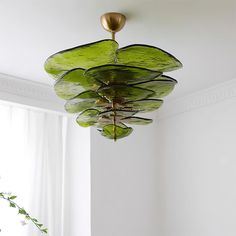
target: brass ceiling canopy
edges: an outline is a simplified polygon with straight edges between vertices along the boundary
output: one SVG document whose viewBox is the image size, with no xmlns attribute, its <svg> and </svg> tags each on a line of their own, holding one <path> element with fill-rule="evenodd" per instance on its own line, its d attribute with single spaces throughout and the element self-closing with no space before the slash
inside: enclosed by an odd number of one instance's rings
<svg viewBox="0 0 236 236">
<path fill-rule="evenodd" d="M 164 73 L 176 70 L 182 67 L 182 63 L 175 57 L 169 53 L 161 49 L 151 45 L 137 44 L 129 45 L 120 49 L 118 44 L 115 40 L 115 33 L 121 30 L 125 26 L 126 18 L 122 13 L 110 12 L 101 16 L 101 21 L 103 28 L 112 34 L 112 39 L 106 39 L 71 48 L 55 53 L 47 59 L 44 66 L 47 73 L 56 80 L 54 87 L 56 94 L 61 98 L 66 100 L 65 109 L 67 112 L 77 114 L 76 122 L 83 127 L 87 127 L 94 126 L 104 137 L 115 140 L 129 136 L 133 130 L 132 125 L 147 125 L 152 123 L 152 119 L 142 118 L 143 113 L 155 111 L 160 108 L 163 103 L 163 98 L 172 92 L 177 82 L 174 78 L 164 75 Z M 137 115 L 141 113 L 141 117 Z"/>
<path fill-rule="evenodd" d="M 126 22 L 126 18 L 123 14 L 114 12 L 108 12 L 110 13 L 105 13 L 105 14 L 101 16 L 101 23 L 104 29 L 107 31 L 112 33 L 112 38 L 114 41 L 115 37 L 115 33 L 121 30 L 124 26 Z"/>
</svg>

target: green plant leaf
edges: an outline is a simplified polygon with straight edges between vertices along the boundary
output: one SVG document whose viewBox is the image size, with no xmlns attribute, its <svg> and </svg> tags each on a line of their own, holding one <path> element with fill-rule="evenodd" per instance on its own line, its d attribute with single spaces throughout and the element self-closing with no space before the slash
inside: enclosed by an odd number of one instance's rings
<svg viewBox="0 0 236 236">
<path fill-rule="evenodd" d="M 18 212 L 20 214 L 26 215 L 28 213 L 22 208 L 20 208 Z"/>
<path fill-rule="evenodd" d="M 181 62 L 172 55 L 161 49 L 153 46 L 138 44 L 133 44 L 135 45 L 131 45 L 118 49 L 117 52 L 117 63 L 120 64 L 124 65 L 140 67 L 163 72 L 175 70 L 181 68 L 182 66 Z"/>
<path fill-rule="evenodd" d="M 128 127 L 124 128 L 120 126 L 112 124 L 111 124 L 104 126 L 102 130 L 101 129 L 101 134 L 105 137 L 109 139 L 114 139 L 114 140 L 118 139 L 123 138 L 131 134 L 133 130 L 131 127 Z"/>
<path fill-rule="evenodd" d="M 48 233 L 48 229 L 42 229 L 41 231 L 47 234 Z"/>
<path fill-rule="evenodd" d="M 135 100 L 144 99 L 153 95 L 154 95 L 154 92 L 150 90 L 140 88 L 132 86 L 114 85 L 110 86 L 108 86 L 100 88 L 97 92 L 102 96 L 104 96 L 108 101 L 124 99 L 127 100 Z"/>
<path fill-rule="evenodd" d="M 122 65 L 102 65 L 104 66 L 94 67 L 89 69 L 85 72 L 85 76 L 89 79 L 91 80 L 95 79 L 100 82 L 107 85 L 118 84 L 132 84 L 151 80 L 161 75 L 161 72 L 149 70 L 147 69 Z"/>
<path fill-rule="evenodd" d="M 29 215 L 30 214 L 26 212 L 24 208 L 20 207 L 18 204 L 13 201 L 17 196 L 11 195 L 11 193 L 8 193 L 0 192 L 0 198 L 1 198 L 9 202 L 10 207 L 17 208 L 18 210 L 18 214 L 24 215 L 25 219 L 30 221 L 42 232 L 47 231 L 46 227 L 45 229 L 44 227 L 44 231 L 42 231 L 41 227 L 44 225 L 37 223 L 37 219 L 33 218 Z"/>
<path fill-rule="evenodd" d="M 135 110 L 141 112 L 150 112 L 158 109 L 163 103 L 163 101 L 159 99 L 143 99 L 145 100 L 130 101 L 123 104 L 124 108 L 124 109 L 128 109 Z"/>
<path fill-rule="evenodd" d="M 16 208 L 16 205 L 14 203 L 10 202 L 10 207 L 15 208 Z"/>
<path fill-rule="evenodd" d="M 121 119 L 121 121 L 127 124 L 136 125 L 146 125 L 152 123 L 152 119 L 143 118 L 139 117 L 128 117 Z"/>
<path fill-rule="evenodd" d="M 12 200 L 18 197 L 16 196 L 12 196 L 8 198 L 11 200 Z"/>
<path fill-rule="evenodd" d="M 98 116 L 100 112 L 98 110 L 94 109 L 88 109 L 84 111 L 77 117 L 76 121 L 79 125 L 83 127 L 87 127 L 95 125 L 97 122 L 99 117 Z"/>
<path fill-rule="evenodd" d="M 66 72 L 75 68 L 81 68 L 85 69 L 106 64 L 110 64 L 115 63 L 115 59 L 116 51 L 118 48 L 118 43 L 113 40 L 107 39 L 80 46 L 61 51 L 49 57 L 46 61 L 44 67 L 47 73 L 49 73 L 52 77 L 57 78 L 61 76 Z"/>
</svg>

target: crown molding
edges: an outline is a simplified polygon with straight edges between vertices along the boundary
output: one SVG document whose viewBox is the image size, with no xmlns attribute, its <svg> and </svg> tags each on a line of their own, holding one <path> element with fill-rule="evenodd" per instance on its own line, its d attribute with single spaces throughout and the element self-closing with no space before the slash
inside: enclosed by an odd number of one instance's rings
<svg viewBox="0 0 236 236">
<path fill-rule="evenodd" d="M 51 112 L 62 113 L 60 114 L 69 116 L 64 109 L 64 101 L 56 96 L 52 88 L 52 86 L 23 79 L 19 77 L 9 75 L 0 73 L 0 100 L 40 109 L 47 110 Z M 183 113 L 206 106 L 208 106 L 220 102 L 224 100 L 229 99 L 236 97 L 236 79 L 231 80 L 209 88 L 191 94 L 180 98 L 165 101 L 164 104 L 157 113 L 157 119 L 164 119 Z"/>
<path fill-rule="evenodd" d="M 157 119 L 164 119 L 169 118 L 173 116 L 203 107 L 218 103 L 223 101 L 227 99 L 231 99 L 236 97 L 236 79 L 234 79 L 223 83 L 217 84 L 217 85 L 191 94 L 177 99 L 169 100 L 166 101 L 157 113 Z"/>
<path fill-rule="evenodd" d="M 52 86 L 23 79 L 18 77 L 13 76 L 1 73 L 0 74 L 0 100 L 18 104 L 35 108 L 39 108 L 45 110 L 65 114 L 64 108 L 63 101 L 56 96 L 52 88 Z"/>
</svg>

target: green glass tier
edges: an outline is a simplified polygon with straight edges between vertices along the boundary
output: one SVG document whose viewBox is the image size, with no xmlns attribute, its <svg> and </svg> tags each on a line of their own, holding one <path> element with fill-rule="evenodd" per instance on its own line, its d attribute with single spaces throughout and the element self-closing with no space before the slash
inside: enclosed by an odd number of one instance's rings
<svg viewBox="0 0 236 236">
<path fill-rule="evenodd" d="M 152 119 L 143 118 L 139 117 L 127 117 L 120 120 L 120 121 L 127 124 L 134 125 L 146 125 L 152 123 Z"/>
<path fill-rule="evenodd" d="M 168 79 L 163 79 L 149 80 L 151 81 L 135 84 L 136 87 L 152 90 L 155 93 L 151 96 L 149 97 L 154 98 L 162 98 L 168 95 L 172 92 L 174 88 L 177 83 L 177 81 L 171 78 L 166 76 L 166 78 L 170 78 Z M 164 78 L 164 76 L 162 76 L 160 77 Z"/>
<path fill-rule="evenodd" d="M 138 100 L 147 98 L 155 94 L 154 93 L 154 92 L 150 90 L 136 87 L 132 86 L 117 85 L 114 85 L 110 86 L 106 86 L 99 89 L 98 90 L 97 92 L 102 96 L 106 98 L 107 100 L 111 101 L 117 99 L 123 99 L 128 101 L 131 100 Z"/>
<path fill-rule="evenodd" d="M 61 78 L 57 80 L 54 86 L 54 89 L 57 95 L 62 98 L 67 100 L 72 98 L 85 91 L 85 88 L 81 85 L 81 81 L 84 80 L 84 69 L 76 69 L 66 73 L 61 76 Z"/>
<path fill-rule="evenodd" d="M 104 126 L 102 130 L 101 129 L 101 134 L 106 137 L 106 138 L 115 140 L 120 139 L 126 137 L 132 133 L 133 129 L 130 127 L 125 127 L 125 128 L 118 125 L 111 124 L 109 125 Z"/>
<path fill-rule="evenodd" d="M 83 127 L 87 127 L 92 126 L 96 124 L 98 119 L 99 111 L 95 109 L 88 109 L 84 111 L 77 117 L 77 119 L 76 120 L 79 125 Z"/>
<path fill-rule="evenodd" d="M 61 51 L 51 56 L 46 60 L 45 65 L 45 69 L 52 77 L 57 78 L 66 72 L 73 69 L 77 68 L 81 68 L 86 69 L 106 64 L 111 64 L 115 62 L 116 52 L 118 48 L 118 44 L 115 40 L 105 39 L 107 40 L 96 41 L 98 42 L 91 43 L 76 47 Z"/>
<path fill-rule="evenodd" d="M 97 67 L 96 67 L 89 69 L 85 72 L 85 76 L 89 79 L 95 80 L 93 79 L 95 79 L 101 83 L 108 85 L 119 84 L 128 84 L 126 85 L 142 82 L 146 82 L 155 78 L 159 77 L 162 73 L 158 71 L 154 71 L 142 68 L 128 66 L 122 65 L 105 65 Z"/>
<path fill-rule="evenodd" d="M 159 109 L 160 107 L 163 103 L 163 101 L 159 99 L 142 99 L 144 100 L 139 100 L 126 102 L 123 104 L 124 108 L 124 109 L 128 109 L 135 110 L 141 112 L 150 112 Z"/>
<path fill-rule="evenodd" d="M 164 72 L 175 70 L 182 67 L 182 65 L 180 61 L 172 55 L 169 53 L 159 48 L 153 46 L 138 44 L 134 44 L 136 45 L 131 45 L 121 48 L 117 50 L 117 64 L 121 64 L 130 66 L 134 66 L 148 69 L 157 71 Z"/>
</svg>

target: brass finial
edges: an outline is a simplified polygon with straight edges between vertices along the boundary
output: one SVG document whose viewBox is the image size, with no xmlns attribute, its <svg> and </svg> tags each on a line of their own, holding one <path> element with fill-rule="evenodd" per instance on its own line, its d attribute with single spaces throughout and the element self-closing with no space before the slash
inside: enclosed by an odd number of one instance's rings
<svg viewBox="0 0 236 236">
<path fill-rule="evenodd" d="M 126 18 L 123 14 L 114 12 L 109 12 L 111 13 L 105 13 L 105 14 L 101 16 L 101 23 L 104 29 L 111 33 L 112 35 L 112 39 L 115 40 L 115 33 L 119 31 L 124 27 L 126 20 Z"/>
</svg>

